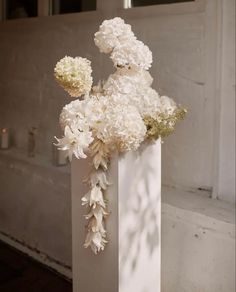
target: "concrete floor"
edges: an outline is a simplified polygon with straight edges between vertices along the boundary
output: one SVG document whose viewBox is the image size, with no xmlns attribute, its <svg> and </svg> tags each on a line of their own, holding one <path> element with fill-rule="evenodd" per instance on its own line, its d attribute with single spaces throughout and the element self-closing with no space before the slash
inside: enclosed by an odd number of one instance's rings
<svg viewBox="0 0 236 292">
<path fill-rule="evenodd" d="M 62 278 L 55 273 L 49 270 L 42 265 L 34 261 L 30 258 L 10 247 L 4 243 L 0 241 L 0 291 L 3 292 L 56 292 L 72 292 L 72 284 L 68 281 Z"/>
</svg>

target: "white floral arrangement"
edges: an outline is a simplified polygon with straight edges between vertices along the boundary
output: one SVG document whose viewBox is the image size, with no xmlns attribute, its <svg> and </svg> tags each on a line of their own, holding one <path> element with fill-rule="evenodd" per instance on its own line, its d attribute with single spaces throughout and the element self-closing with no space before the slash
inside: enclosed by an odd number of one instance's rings
<svg viewBox="0 0 236 292">
<path fill-rule="evenodd" d="M 186 110 L 177 105 L 172 99 L 166 96 L 161 96 L 151 87 L 153 79 L 148 71 L 152 63 L 152 54 L 148 47 L 136 38 L 129 24 L 125 23 L 123 19 L 116 17 L 116 18 L 104 21 L 95 35 L 95 43 L 101 52 L 109 54 L 116 70 L 106 81 L 99 82 L 97 86 L 92 87 L 91 62 L 84 58 L 78 57 L 74 58 L 66 56 L 57 63 L 55 69 L 55 77 L 59 84 L 68 92 L 70 96 L 79 98 L 64 106 L 60 116 L 60 122 L 64 135 L 61 139 L 57 139 L 57 145 L 60 150 L 66 150 L 71 161 L 74 154 L 77 159 L 91 156 L 93 163 L 90 177 L 88 178 L 89 192 L 82 197 L 82 205 L 86 206 L 89 212 L 84 216 L 88 221 L 84 247 L 90 247 L 95 254 L 103 250 L 108 241 L 105 226 L 105 221 L 108 215 L 108 201 L 105 193 L 110 183 L 107 178 L 107 173 L 112 153 L 137 150 L 142 143 L 154 141 L 159 138 L 165 137 L 173 131 L 177 121 L 184 118 Z"/>
</svg>

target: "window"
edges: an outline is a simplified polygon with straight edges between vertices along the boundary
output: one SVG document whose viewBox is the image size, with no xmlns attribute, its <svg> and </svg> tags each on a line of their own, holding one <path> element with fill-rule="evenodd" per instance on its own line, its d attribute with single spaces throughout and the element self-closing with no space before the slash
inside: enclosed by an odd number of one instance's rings
<svg viewBox="0 0 236 292">
<path fill-rule="evenodd" d="M 9 1 L 5 1 L 5 7 L 6 15 L 5 13 L 6 19 L 8 19 L 27 18 L 28 17 L 36 17 L 37 15 L 37 0 L 7 0 Z"/>
<path fill-rule="evenodd" d="M 59 14 L 74 13 L 78 12 L 87 11 L 96 10 L 96 0 L 53 0 L 52 3 L 52 14 Z"/>
<path fill-rule="evenodd" d="M 128 8 L 140 6 L 148 6 L 153 5 L 168 4 L 178 3 L 189 2 L 193 2 L 196 0 L 125 0 L 125 8 Z"/>
<path fill-rule="evenodd" d="M 76 13 L 86 11 L 92 11 L 96 10 L 97 6 L 97 0 L 0 0 L 0 21 L 3 20 L 15 19 L 42 16 L 47 16 L 59 14 Z"/>
</svg>

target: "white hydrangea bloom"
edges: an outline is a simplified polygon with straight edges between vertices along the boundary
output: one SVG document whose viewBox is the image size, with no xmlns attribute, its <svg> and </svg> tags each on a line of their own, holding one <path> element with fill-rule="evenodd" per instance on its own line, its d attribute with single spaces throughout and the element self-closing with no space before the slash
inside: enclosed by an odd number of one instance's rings
<svg viewBox="0 0 236 292">
<path fill-rule="evenodd" d="M 138 90 L 139 98 L 142 101 L 139 103 L 134 101 L 135 105 L 136 105 L 139 112 L 142 117 L 149 116 L 154 117 L 158 114 L 159 114 L 161 110 L 161 106 L 160 97 L 158 93 L 153 88 L 149 87 L 140 87 L 139 92 Z"/>
<path fill-rule="evenodd" d="M 144 70 L 139 70 L 139 71 L 122 68 L 123 69 L 118 69 L 115 73 L 110 75 L 107 81 L 104 83 L 103 88 L 104 94 L 110 96 L 108 95 L 117 94 L 133 94 L 137 91 L 140 86 L 145 87 L 151 86 L 153 79 L 148 71 Z"/>
<path fill-rule="evenodd" d="M 60 115 L 59 119 L 61 127 L 64 131 L 65 126 L 67 126 L 71 125 L 76 118 L 81 106 L 81 101 L 77 99 L 64 106 Z"/>
<path fill-rule="evenodd" d="M 121 44 L 126 42 L 131 39 L 135 40 L 136 38 L 133 33 L 130 25 L 125 23 L 124 20 L 118 17 L 115 17 L 115 18 L 108 20 L 103 21 L 99 28 L 99 31 L 95 33 L 95 39 L 94 37 L 95 44 L 99 49 L 101 53 L 111 53 L 113 49 Z"/>
<path fill-rule="evenodd" d="M 146 45 L 142 42 L 138 40 L 130 40 L 120 44 L 120 45 L 115 47 L 111 54 L 111 58 L 113 62 L 116 67 L 125 67 L 132 68 L 137 70 L 142 69 L 148 70 L 151 66 L 152 62 L 152 53 Z"/>
<path fill-rule="evenodd" d="M 138 71 L 126 70 L 127 72 L 125 75 L 123 69 L 122 69 L 113 74 L 109 77 L 103 88 L 106 95 L 111 99 L 113 103 L 121 103 L 124 105 L 132 105 L 136 107 L 142 117 L 147 116 L 154 116 L 161 111 L 162 106 L 160 102 L 160 98 L 158 93 L 152 88 L 150 86 L 152 82 L 152 78 L 148 72 L 144 70 Z"/>
<path fill-rule="evenodd" d="M 102 140 L 106 144 L 111 144 L 116 145 L 119 150 L 121 151 L 136 150 L 144 139 L 146 132 L 146 128 L 142 119 L 136 107 L 129 105 L 125 106 L 121 104 L 112 104 L 107 106 L 102 122 L 97 125 L 97 137 Z"/>
<path fill-rule="evenodd" d="M 60 60 L 56 65 L 54 71 L 56 79 L 63 88 L 73 97 L 78 97 L 87 93 L 90 92 L 93 80 L 91 75 L 92 71 L 91 67 L 91 63 L 88 59 L 84 58 L 78 57 L 73 58 L 73 57 L 66 56 Z"/>
<path fill-rule="evenodd" d="M 62 129 L 64 129 L 66 125 L 70 126 L 73 121 L 78 120 L 86 122 L 88 126 L 93 127 L 93 124 L 102 119 L 102 104 L 96 96 L 90 96 L 92 97 L 82 100 L 78 100 L 80 99 L 75 100 L 64 106 L 60 115 L 60 124 Z"/>
<path fill-rule="evenodd" d="M 164 114 L 168 115 L 172 115 L 177 108 L 177 105 L 173 99 L 167 96 L 161 96 L 160 98 L 161 106 L 161 110 Z"/>
</svg>

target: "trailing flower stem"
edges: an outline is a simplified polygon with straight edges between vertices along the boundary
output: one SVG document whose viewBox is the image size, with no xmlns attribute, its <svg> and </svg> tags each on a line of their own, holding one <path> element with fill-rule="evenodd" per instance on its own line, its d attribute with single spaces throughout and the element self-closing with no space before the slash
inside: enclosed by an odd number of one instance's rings
<svg viewBox="0 0 236 292">
<path fill-rule="evenodd" d="M 93 163 L 94 171 L 90 174 L 89 181 L 90 189 L 88 193 L 82 197 L 82 205 L 85 205 L 89 209 L 87 215 L 84 216 L 88 220 L 87 229 L 87 233 L 84 245 L 86 248 L 90 247 L 92 251 L 96 254 L 104 249 L 107 242 L 107 233 L 105 229 L 105 219 L 108 215 L 107 206 L 107 202 L 104 194 L 109 184 L 106 174 L 108 167 L 108 161 L 109 163 L 108 154 L 109 152 L 107 147 L 101 140 L 96 140 L 93 144 L 91 148 L 91 155 L 93 158 Z"/>
</svg>

